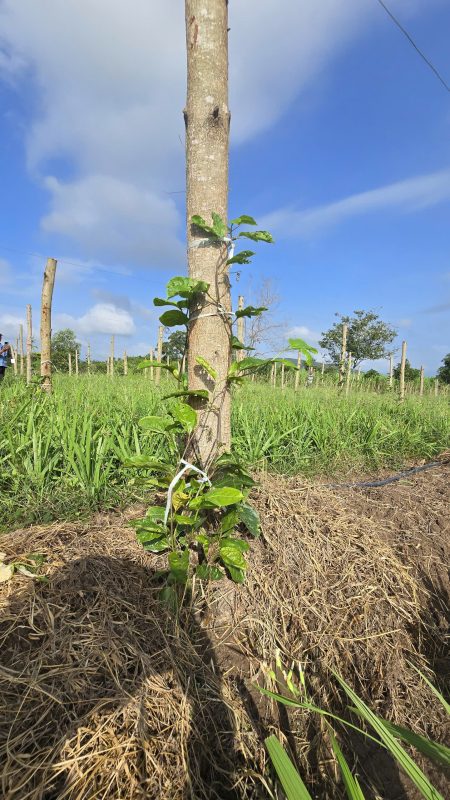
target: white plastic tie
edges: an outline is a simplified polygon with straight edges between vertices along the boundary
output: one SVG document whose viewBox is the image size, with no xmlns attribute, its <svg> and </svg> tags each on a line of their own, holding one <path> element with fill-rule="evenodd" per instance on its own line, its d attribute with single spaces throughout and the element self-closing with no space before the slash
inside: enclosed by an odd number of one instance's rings
<svg viewBox="0 0 450 800">
<path fill-rule="evenodd" d="M 202 483 L 208 483 L 211 487 L 211 482 L 208 476 L 205 472 L 183 459 L 181 459 L 179 463 L 185 466 L 176 474 L 169 486 L 168 490 L 168 494 L 164 518 L 164 527 L 166 527 L 169 516 L 172 503 L 172 496 L 174 488 L 185 472 L 191 470 L 200 475 L 199 482 Z"/>
</svg>

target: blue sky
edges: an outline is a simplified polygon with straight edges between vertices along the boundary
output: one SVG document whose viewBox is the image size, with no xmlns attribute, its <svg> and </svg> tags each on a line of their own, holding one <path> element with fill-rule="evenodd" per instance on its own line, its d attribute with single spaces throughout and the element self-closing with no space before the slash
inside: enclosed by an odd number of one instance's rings
<svg viewBox="0 0 450 800">
<path fill-rule="evenodd" d="M 253 265 L 244 268 L 233 290 L 254 303 L 264 285 L 278 297 L 271 340 L 280 349 L 292 330 L 313 343 L 334 320 L 334 312 L 349 313 L 358 308 L 373 308 L 398 328 L 398 344 L 406 338 L 410 362 L 433 374 L 450 347 L 450 96 L 375 0 L 264 0 L 230 1 L 230 86 L 232 117 L 230 176 L 230 215 L 249 212 L 273 232 L 277 244 L 260 248 Z M 130 0 L 126 5 L 105 0 L 3 0 L 0 4 L 0 179 L 0 329 L 12 341 L 29 301 L 37 317 L 43 266 L 48 255 L 59 260 L 54 302 L 54 328 L 73 327 L 84 345 L 89 341 L 96 356 L 106 356 L 110 334 L 115 331 L 118 350 L 144 354 L 156 342 L 157 314 L 151 302 L 172 275 L 185 273 L 183 109 L 185 92 L 184 4 L 176 0 Z M 390 0 L 390 6 L 449 82 L 449 0 Z"/>
</svg>

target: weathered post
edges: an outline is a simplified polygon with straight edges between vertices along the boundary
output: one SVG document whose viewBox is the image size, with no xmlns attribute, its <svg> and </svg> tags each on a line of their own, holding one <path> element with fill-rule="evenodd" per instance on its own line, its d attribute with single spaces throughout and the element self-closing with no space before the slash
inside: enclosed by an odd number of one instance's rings
<svg viewBox="0 0 450 800">
<path fill-rule="evenodd" d="M 20 350 L 20 375 L 23 376 L 24 374 L 24 341 L 23 328 L 23 324 L 20 324 L 19 334 Z"/>
<path fill-rule="evenodd" d="M 51 321 L 52 301 L 57 262 L 54 258 L 48 258 L 44 272 L 41 302 L 40 336 L 41 348 L 41 368 L 42 390 L 48 393 L 52 393 L 52 373 L 51 350 Z"/>
<path fill-rule="evenodd" d="M 76 348 L 75 351 L 75 373 L 76 377 L 79 377 L 79 355 L 78 348 Z"/>
<path fill-rule="evenodd" d="M 157 356 L 157 360 L 158 364 L 162 364 L 162 355 L 163 337 L 164 329 L 162 325 L 160 325 L 158 331 Z M 160 385 L 161 377 L 161 368 L 157 366 L 156 371 L 156 377 L 155 382 L 158 387 Z"/>
<path fill-rule="evenodd" d="M 297 391 L 299 387 L 301 370 L 302 364 L 302 355 L 301 351 L 298 351 L 297 360 L 297 370 L 295 374 L 295 391 Z"/>
<path fill-rule="evenodd" d="M 14 365 L 13 363 L 14 369 L 14 374 L 16 378 L 18 374 L 18 352 L 19 346 L 18 337 L 16 340 L 14 352 L 13 356 L 14 358 Z"/>
<path fill-rule="evenodd" d="M 284 390 L 285 386 L 285 366 L 283 362 L 281 365 L 281 389 Z"/>
<path fill-rule="evenodd" d="M 341 354 L 339 366 L 339 376 L 338 383 L 339 387 L 342 387 L 344 382 L 346 356 L 348 327 L 347 323 L 343 323 L 342 333 L 342 337 Z"/>
<path fill-rule="evenodd" d="M 239 317 L 237 321 L 237 337 L 240 342 L 244 345 L 245 333 L 245 321 L 243 317 Z M 236 351 L 236 359 L 239 361 L 243 360 L 244 356 L 244 350 L 240 349 Z M 244 307 L 244 297 L 240 295 L 238 298 L 238 310 L 242 310 Z"/>
<path fill-rule="evenodd" d="M 422 365 L 420 368 L 420 380 L 419 395 L 422 396 L 423 396 L 424 390 L 424 368 Z"/>
<path fill-rule="evenodd" d="M 32 377 L 32 309 L 31 305 L 27 305 L 26 314 L 27 312 L 27 329 L 26 352 L 26 381 L 28 385 L 31 383 Z"/>
<path fill-rule="evenodd" d="M 439 381 L 436 377 L 434 387 L 434 393 L 436 397 L 438 396 L 439 392 Z"/>
<path fill-rule="evenodd" d="M 186 131 L 187 227 L 189 276 L 194 279 L 206 281 L 209 285 L 209 295 L 201 295 L 193 310 L 195 316 L 188 328 L 188 383 L 191 390 L 209 390 L 211 403 L 192 400 L 198 414 L 198 424 L 191 436 L 190 457 L 207 467 L 220 450 L 230 451 L 231 445 L 231 398 L 228 375 L 231 358 L 231 301 L 228 271 L 228 247 L 225 241 L 212 242 L 205 238 L 204 231 L 192 224 L 192 216 L 199 215 L 210 222 L 213 211 L 227 224 L 228 218 L 228 165 L 230 114 L 228 104 L 228 0 L 185 0 L 187 59 L 187 100 L 184 115 Z M 197 356 L 205 358 L 216 370 L 217 376 L 214 385 L 205 370 L 198 368 Z"/>
<path fill-rule="evenodd" d="M 350 388 L 351 369 L 352 361 L 352 355 L 349 351 L 347 358 L 346 380 L 346 385 L 345 392 L 346 396 L 348 396 Z"/>
<path fill-rule="evenodd" d="M 87 345 L 87 373 L 90 374 L 91 372 L 91 350 L 89 342 Z"/>
<path fill-rule="evenodd" d="M 272 364 L 271 369 L 270 380 L 271 386 L 275 386 L 275 364 Z"/>
<path fill-rule="evenodd" d="M 324 382 L 324 378 L 325 364 L 324 360 L 322 360 L 321 369 L 321 384 L 325 383 Z"/>
<path fill-rule="evenodd" d="M 405 371 L 406 357 L 407 345 L 406 341 L 403 341 L 402 344 L 401 358 L 400 373 L 399 398 L 400 402 L 403 402 L 405 398 Z"/>
<path fill-rule="evenodd" d="M 70 351 L 68 354 L 68 370 L 69 376 L 72 376 L 72 354 Z"/>
<path fill-rule="evenodd" d="M 393 356 L 394 355 L 390 354 L 389 361 L 389 388 L 393 388 Z"/>
<path fill-rule="evenodd" d="M 124 351 L 123 360 L 123 372 L 124 376 L 127 376 L 128 374 L 128 359 L 126 350 Z"/>
<path fill-rule="evenodd" d="M 149 374 L 151 380 L 154 381 L 155 375 L 155 368 L 152 363 L 150 367 Z M 154 363 L 155 353 L 154 355 L 154 350 L 153 347 L 150 351 L 150 361 Z"/>
<path fill-rule="evenodd" d="M 114 335 L 111 336 L 110 351 L 110 369 L 109 374 L 112 379 L 114 376 L 114 347 L 115 343 L 114 339 Z"/>
</svg>

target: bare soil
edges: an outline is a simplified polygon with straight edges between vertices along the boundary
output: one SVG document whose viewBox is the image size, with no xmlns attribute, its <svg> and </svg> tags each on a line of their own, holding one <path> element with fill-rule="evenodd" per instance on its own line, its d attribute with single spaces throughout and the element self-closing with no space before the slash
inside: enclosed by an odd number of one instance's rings
<svg viewBox="0 0 450 800">
<path fill-rule="evenodd" d="M 444 693 L 449 674 L 449 463 L 442 466 L 379 489 L 331 489 L 295 480 L 265 477 L 254 499 L 262 518 L 263 536 L 252 545 L 248 580 L 243 587 L 222 584 L 199 589 L 176 621 L 160 602 L 160 560 L 142 552 L 127 521 L 141 512 L 137 508 L 124 515 L 99 515 L 87 524 L 64 523 L 12 532 L 0 540 L 8 560 L 24 561 L 31 552 L 45 555 L 45 583 L 19 574 L 0 586 L 0 730 L 1 796 L 8 800 L 114 800 L 264 798 L 278 796 L 262 741 L 272 731 L 283 740 L 315 797 L 343 798 L 322 720 L 306 711 L 288 711 L 263 697 L 255 685 L 274 686 L 267 672 L 279 653 L 285 665 L 302 663 L 311 699 L 325 707 L 344 714 L 346 703 L 330 671 L 337 670 L 379 714 L 448 744 L 448 722 L 434 696 L 421 681 L 412 665 L 419 666 Z M 366 799 L 413 800 L 418 796 L 380 747 L 339 731 L 340 741 L 362 783 Z M 446 796 L 445 777 L 418 759 L 441 793 Z"/>
</svg>

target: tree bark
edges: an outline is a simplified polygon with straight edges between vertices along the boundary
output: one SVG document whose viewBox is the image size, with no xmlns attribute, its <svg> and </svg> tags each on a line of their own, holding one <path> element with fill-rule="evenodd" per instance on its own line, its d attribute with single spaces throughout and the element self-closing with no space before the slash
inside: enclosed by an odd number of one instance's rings
<svg viewBox="0 0 450 800">
<path fill-rule="evenodd" d="M 344 382 L 345 372 L 346 351 L 347 345 L 347 340 L 348 326 L 344 322 L 342 330 L 342 337 L 341 354 L 339 368 L 339 376 L 338 384 L 341 388 Z"/>
<path fill-rule="evenodd" d="M 425 367 L 421 366 L 420 371 L 420 378 L 419 395 L 422 396 L 423 396 L 424 390 L 424 368 Z"/>
<path fill-rule="evenodd" d="M 210 283 L 209 297 L 204 297 L 192 311 L 193 318 L 188 331 L 188 380 L 190 390 L 209 389 L 211 402 L 207 405 L 193 400 L 198 413 L 199 423 L 192 436 L 189 456 L 207 468 L 221 450 L 229 450 L 231 446 L 231 400 L 227 377 L 231 359 L 231 301 L 227 262 L 228 250 L 224 242 L 211 243 L 202 231 L 191 224 L 192 215 L 198 214 L 211 224 L 211 212 L 216 212 L 225 223 L 228 218 L 228 163 L 230 116 L 228 105 L 228 0 L 185 0 L 188 86 L 186 107 L 184 113 L 186 129 L 187 221 L 187 233 L 189 277 Z M 215 382 L 196 361 L 197 356 L 204 357 L 218 373 Z"/>
</svg>

